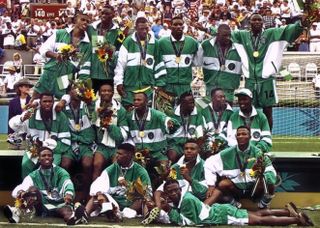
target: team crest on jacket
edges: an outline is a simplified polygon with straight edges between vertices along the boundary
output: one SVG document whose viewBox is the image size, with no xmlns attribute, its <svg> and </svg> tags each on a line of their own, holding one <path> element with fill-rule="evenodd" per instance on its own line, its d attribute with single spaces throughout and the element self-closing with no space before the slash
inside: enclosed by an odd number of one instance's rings
<svg viewBox="0 0 320 228">
<path fill-rule="evenodd" d="M 148 138 L 151 139 L 155 138 L 154 137 L 154 133 L 153 132 L 149 132 L 148 134 Z"/>
<path fill-rule="evenodd" d="M 228 69 L 232 71 L 235 69 L 236 65 L 234 63 L 230 63 L 229 65 L 228 63 Z"/>
<path fill-rule="evenodd" d="M 253 132 L 253 138 L 258 139 L 260 138 L 260 133 L 258 131 L 254 131 L 256 132 Z"/>
<path fill-rule="evenodd" d="M 153 63 L 153 59 L 152 58 L 148 58 L 146 61 L 146 62 L 148 65 L 152 65 Z"/>
<path fill-rule="evenodd" d="M 190 59 L 191 58 L 187 57 L 185 59 L 185 64 L 189 64 L 190 63 Z"/>
</svg>

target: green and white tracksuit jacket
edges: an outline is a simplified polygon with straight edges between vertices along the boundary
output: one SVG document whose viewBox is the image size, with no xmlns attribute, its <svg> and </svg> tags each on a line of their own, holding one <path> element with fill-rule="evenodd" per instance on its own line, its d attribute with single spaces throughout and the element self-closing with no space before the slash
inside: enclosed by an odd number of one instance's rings
<svg viewBox="0 0 320 228">
<path fill-rule="evenodd" d="M 94 22 L 89 26 L 87 31 L 92 43 L 92 47 L 91 70 L 91 75 L 90 75 L 92 79 L 99 79 L 101 80 L 114 77 L 114 70 L 116 66 L 117 60 L 117 53 L 119 49 L 121 44 L 121 40 L 119 40 L 119 35 L 121 31 L 118 26 L 114 24 L 109 31 L 106 32 L 104 36 L 101 36 L 103 42 L 107 42 L 109 44 L 114 46 L 115 50 L 111 60 L 107 63 L 108 70 L 108 74 L 106 74 L 105 69 L 102 62 L 98 59 L 98 55 L 96 54 L 97 46 L 97 45 L 93 43 L 99 40 L 100 36 L 98 36 L 98 27 L 101 23 L 101 20 L 99 20 Z"/>
<path fill-rule="evenodd" d="M 90 191 L 90 196 L 95 196 L 99 192 L 103 193 L 108 197 L 109 201 L 114 202 L 114 199 L 119 205 L 121 210 L 126 207 L 130 207 L 134 201 L 130 201 L 126 196 L 127 192 L 127 188 L 119 184 L 119 177 L 123 177 L 128 185 L 136 181 L 140 178 L 143 184 L 146 188 L 146 196 L 152 196 L 151 182 L 148 173 L 145 168 L 138 164 L 139 163 L 134 162 L 128 167 L 122 167 L 116 162 L 111 165 L 107 167 L 95 181 L 91 184 Z"/>
<path fill-rule="evenodd" d="M 79 46 L 79 51 L 80 57 L 76 62 L 69 60 L 64 61 L 59 63 L 56 59 L 51 59 L 46 63 L 44 67 L 44 71 L 35 87 L 35 91 L 39 93 L 50 92 L 54 93 L 56 97 L 61 98 L 65 94 L 65 90 L 69 84 L 69 79 L 72 79 L 72 74 L 79 70 L 77 78 L 84 79 L 90 78 L 91 56 L 92 49 L 89 37 L 87 33 L 85 33 L 85 37 L 80 41 Z M 45 57 L 47 52 L 50 51 L 57 53 L 62 46 L 72 43 L 72 28 L 68 28 L 66 29 L 61 29 L 52 34 L 41 47 L 40 50 L 41 55 Z"/>
<path fill-rule="evenodd" d="M 181 226 L 202 225 L 244 225 L 248 223 L 248 214 L 247 210 L 243 209 L 239 209 L 235 207 L 228 204 L 214 204 L 211 206 L 206 205 L 202 202 L 190 192 L 185 192 L 187 193 L 182 194 L 179 204 L 176 206 L 172 205 L 172 209 L 168 212 L 168 216 L 171 222 L 172 223 L 177 224 Z"/>
<path fill-rule="evenodd" d="M 233 110 L 231 106 L 227 103 L 225 104 L 227 105 L 225 110 L 223 112 L 221 117 L 220 122 L 218 120 L 219 118 L 214 112 L 212 103 L 209 103 L 201 112 L 205 120 L 206 126 L 206 130 L 211 133 L 212 136 L 216 137 L 220 135 L 221 136 L 223 136 L 219 134 L 227 127 L 228 122 L 230 118 L 233 113 Z M 217 129 L 215 129 L 214 123 L 214 119 L 217 123 L 219 122 L 219 124 Z"/>
<path fill-rule="evenodd" d="M 34 142 L 38 138 L 42 142 L 49 138 L 53 138 L 57 141 L 57 145 L 53 151 L 54 164 L 60 165 L 62 155 L 66 153 L 71 152 L 71 135 L 69 129 L 68 123 L 68 119 L 63 112 L 56 113 L 53 107 L 52 114 L 53 119 L 50 127 L 49 125 L 47 129 L 45 124 L 41 117 L 39 108 L 37 109 L 32 117 L 28 120 L 21 122 L 21 117 L 23 117 L 25 112 L 10 119 L 9 124 L 12 129 L 16 132 L 21 133 L 27 133 L 28 136 L 29 134 Z M 32 157 L 32 154 L 27 150 L 23 157 L 22 164 L 22 177 L 25 177 L 35 169 L 38 162 L 38 157 Z"/>
<path fill-rule="evenodd" d="M 76 114 L 71 110 L 70 105 L 65 108 L 64 112 L 69 120 L 69 127 L 71 135 L 71 144 L 73 149 L 79 146 L 80 151 L 84 150 L 88 151 L 92 150 L 90 148 L 92 145 L 95 139 L 95 132 L 90 121 L 88 116 L 89 114 L 87 105 L 82 101 L 81 101 L 79 109 L 79 123 L 76 124 L 75 118 Z M 80 129 L 77 129 L 78 124 L 80 127 Z"/>
<path fill-rule="evenodd" d="M 251 139 L 250 144 L 254 145 L 260 149 L 264 152 L 270 152 L 272 145 L 272 141 L 271 134 L 268 122 L 266 117 L 264 113 L 260 110 L 255 109 L 252 105 L 252 112 L 250 118 L 251 123 L 249 127 L 251 130 Z M 237 128 L 241 126 L 246 125 L 245 120 L 245 115 L 239 110 L 233 113 L 229 120 L 227 127 L 226 132 L 224 130 L 223 134 L 227 137 L 228 145 L 231 146 L 237 145 L 236 132 Z"/>
<path fill-rule="evenodd" d="M 203 57 L 203 67 L 204 81 L 206 85 L 207 89 L 207 94 L 209 95 L 212 89 L 218 87 L 224 90 L 229 91 L 233 91 L 239 87 L 241 74 L 242 74 L 241 67 L 242 66 L 240 57 L 234 45 L 229 49 L 226 55 L 224 64 L 225 68 L 221 68 L 222 63 L 220 63 L 219 56 L 220 56 L 219 49 L 216 43 L 216 37 L 213 37 L 202 42 L 201 47 L 202 45 Z M 230 98 L 227 99 L 230 100 Z"/>
<path fill-rule="evenodd" d="M 180 167 L 186 163 L 184 160 L 185 156 L 183 155 L 178 161 L 178 162 L 172 165 L 171 168 L 172 169 L 176 170 L 176 177 L 183 192 L 189 191 L 193 193 L 195 196 L 201 200 L 205 200 L 206 198 L 206 193 L 208 189 L 206 184 L 204 172 L 204 165 L 205 161 L 198 155 L 196 159 L 196 163 L 190 172 L 190 176 L 192 180 L 191 186 L 188 181 L 185 180 L 180 171 Z M 160 191 L 165 191 L 163 190 L 164 182 L 163 184 L 159 186 L 157 190 Z"/>
<path fill-rule="evenodd" d="M 180 41 L 178 41 L 172 36 L 168 37 L 164 37 L 159 40 L 159 49 L 164 61 L 167 73 L 165 80 L 166 85 L 165 90 L 172 93 L 176 96 L 180 97 L 184 92 L 191 91 L 192 73 L 192 66 L 197 66 L 201 65 L 199 57 L 200 53 L 199 48 L 200 44 L 192 37 L 183 35 Z M 179 51 L 180 45 L 183 45 L 180 55 L 180 62 L 176 63 L 176 54 L 172 44 L 176 46 L 177 53 Z"/>
<path fill-rule="evenodd" d="M 14 189 L 12 193 L 12 197 L 17 198 L 18 192 L 22 190 L 27 192 L 30 187 L 35 187 L 41 192 L 42 196 L 42 202 L 45 207 L 49 210 L 56 209 L 61 207 L 65 205 L 64 202 L 64 198 L 66 194 L 71 194 L 74 198 L 75 194 L 75 189 L 68 172 L 64 169 L 58 166 L 53 165 L 52 169 L 43 169 L 39 168 L 31 173 L 23 179 L 23 182 Z M 44 177 L 51 187 L 51 192 L 57 192 L 58 194 L 56 198 L 53 198 L 51 194 L 47 192 L 46 186 L 41 177 L 40 171 Z M 51 177 L 51 171 L 53 174 L 52 181 L 50 181 Z"/>
<path fill-rule="evenodd" d="M 127 93 L 127 97 L 122 98 L 124 104 L 133 104 L 133 91 L 144 89 L 150 86 L 165 86 L 164 78 L 165 80 L 166 71 L 164 63 L 160 55 L 159 47 L 159 43 L 152 34 L 147 35 L 150 37 L 147 43 L 145 62 L 142 58 L 139 47 L 135 32 L 130 36 L 128 36 L 120 48 L 118 58 L 117 65 L 115 70 L 115 74 L 114 81 L 116 86 L 122 84 L 124 85 L 125 92 Z"/>
<path fill-rule="evenodd" d="M 21 132 L 27 132 L 31 136 L 33 140 L 39 139 L 40 141 L 44 141 L 49 138 L 53 138 L 57 141 L 57 145 L 53 152 L 60 155 L 70 150 L 71 142 L 70 140 L 71 136 L 69 129 L 68 123 L 68 119 L 63 112 L 55 112 L 54 107 L 52 110 L 52 117 L 53 117 L 50 129 L 47 129 L 42 118 L 40 114 L 40 110 L 36 108 L 34 115 L 28 120 L 21 122 L 20 118 L 24 116 L 24 113 L 21 114 L 14 117 L 9 121 L 10 127 L 16 131 Z"/>
<path fill-rule="evenodd" d="M 205 123 L 204 119 L 200 111 L 195 107 L 193 111 L 191 113 L 189 117 L 185 118 L 181 117 L 180 112 L 181 106 L 179 105 L 175 110 L 173 118 L 180 124 L 180 126 L 174 134 L 170 135 L 167 136 L 169 149 L 171 149 L 175 150 L 178 154 L 182 155 L 183 153 L 183 146 L 186 141 L 191 138 L 197 139 L 198 138 L 203 136 L 204 135 Z"/>
<path fill-rule="evenodd" d="M 166 134 L 173 133 L 167 128 L 167 124 L 169 120 L 173 121 L 178 125 L 175 120 L 170 118 L 163 113 L 155 109 L 149 108 L 148 112 L 144 126 L 140 130 L 135 116 L 136 114 L 134 110 L 127 114 L 127 119 L 130 135 L 132 139 L 135 144 L 137 150 L 148 149 L 150 153 L 151 157 L 157 160 L 163 160 L 164 156 L 166 158 L 167 144 Z M 142 136 L 140 132 L 144 132 Z"/>
<path fill-rule="evenodd" d="M 99 97 L 95 102 L 92 103 L 89 108 L 90 116 L 92 123 L 95 127 L 96 133 L 96 143 L 101 146 L 106 147 L 112 150 L 114 154 L 116 147 L 126 140 L 128 136 L 128 127 L 126 117 L 126 111 L 119 102 L 112 98 L 112 107 L 113 113 L 111 123 L 106 130 L 102 125 L 101 127 L 100 118 L 98 114 L 98 109 L 100 106 L 101 101 Z"/>
<path fill-rule="evenodd" d="M 303 28 L 300 22 L 296 22 L 295 24 L 291 24 L 284 27 L 274 28 L 270 28 L 263 31 L 259 39 L 259 44 L 257 48 L 259 55 L 257 58 L 254 58 L 253 53 L 255 51 L 253 45 L 254 41 L 252 37 L 251 32 L 246 30 L 242 30 L 236 31 L 232 33 L 232 38 L 235 46 L 241 58 L 242 64 L 242 70 L 244 75 L 247 79 L 261 81 L 269 78 L 280 70 L 284 48 L 290 43 L 296 40 L 302 32 Z"/>
<path fill-rule="evenodd" d="M 250 176 L 250 172 L 255 162 L 253 158 L 257 158 L 263 154 L 260 149 L 252 145 L 248 145 L 250 146 L 244 151 L 242 151 L 236 146 L 231 147 L 224 150 L 219 153 L 212 156 L 207 159 L 204 166 L 205 170 L 205 178 L 208 186 L 216 186 L 217 176 L 219 175 L 220 177 L 224 176 L 230 179 L 239 189 L 248 190 L 252 189 L 256 180 L 255 178 Z M 264 176 L 267 184 L 276 184 L 276 172 L 273 166 L 271 161 L 268 156 L 264 156 L 264 161 L 265 167 Z M 238 153 L 240 161 L 243 169 L 244 169 L 245 175 L 242 175 L 239 163 L 237 157 Z M 244 164 L 247 162 L 246 167 Z"/>
</svg>

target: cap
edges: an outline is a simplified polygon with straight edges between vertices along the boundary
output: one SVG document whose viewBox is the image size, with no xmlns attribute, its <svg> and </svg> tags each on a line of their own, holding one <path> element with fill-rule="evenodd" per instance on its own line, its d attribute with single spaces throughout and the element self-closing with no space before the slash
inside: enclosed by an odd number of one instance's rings
<svg viewBox="0 0 320 228">
<path fill-rule="evenodd" d="M 163 24 L 164 27 L 168 27 L 168 24 L 166 23 Z"/>
<path fill-rule="evenodd" d="M 57 146 L 57 142 L 53 139 L 50 138 L 46 139 L 46 140 L 42 142 L 42 147 L 48 148 L 49 149 L 53 151 L 56 147 Z"/>
<path fill-rule="evenodd" d="M 16 68 L 12 65 L 8 65 L 4 67 L 6 68 L 5 69 L 9 71 L 16 71 Z"/>
<path fill-rule="evenodd" d="M 35 86 L 26 78 L 24 78 L 20 80 L 13 85 L 16 87 L 16 88 L 23 85 L 27 85 L 27 86 L 31 87 Z"/>
<path fill-rule="evenodd" d="M 235 96 L 238 96 L 243 95 L 247 96 L 251 98 L 253 98 L 252 92 L 248 89 L 247 88 L 244 88 L 240 89 L 235 92 Z"/>
<path fill-rule="evenodd" d="M 317 22 L 313 22 L 312 24 L 313 26 L 317 26 L 319 24 Z"/>
</svg>

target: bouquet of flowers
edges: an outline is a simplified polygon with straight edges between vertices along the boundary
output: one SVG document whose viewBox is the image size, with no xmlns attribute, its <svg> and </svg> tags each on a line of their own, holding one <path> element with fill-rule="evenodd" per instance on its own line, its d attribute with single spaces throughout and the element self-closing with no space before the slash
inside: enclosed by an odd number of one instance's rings
<svg viewBox="0 0 320 228">
<path fill-rule="evenodd" d="M 116 112 L 116 110 L 112 108 L 112 104 L 107 105 L 103 104 L 102 106 L 97 109 L 98 115 L 100 119 L 100 126 L 106 128 L 111 124 L 112 120 L 112 116 L 114 116 Z"/>
<path fill-rule="evenodd" d="M 250 161 L 254 161 L 254 163 L 249 173 L 250 176 L 254 178 L 257 178 L 263 176 L 264 170 L 265 172 L 264 155 L 262 155 L 256 158 L 252 158 L 248 160 Z"/>
<path fill-rule="evenodd" d="M 130 182 L 127 184 L 127 188 L 126 197 L 129 201 L 133 201 L 139 199 L 145 199 L 149 197 L 150 196 L 148 186 L 143 183 L 140 177 L 138 177 L 138 178 L 136 181 Z"/>
<path fill-rule="evenodd" d="M 143 148 L 145 149 L 137 150 L 135 153 L 135 155 L 134 160 L 141 165 L 141 166 L 146 167 L 147 163 L 151 160 L 150 153 L 150 152 L 147 148 Z"/>
<path fill-rule="evenodd" d="M 93 89 L 92 88 L 92 83 L 91 79 L 82 80 L 78 80 L 78 79 L 74 81 L 74 87 L 76 88 L 76 92 L 79 98 L 86 103 L 91 103 L 91 102 L 96 100 L 96 97 Z"/>
<path fill-rule="evenodd" d="M 254 163 L 249 173 L 250 176 L 256 179 L 255 184 L 252 191 L 251 196 L 253 197 L 255 194 L 259 184 L 262 182 L 265 194 L 268 194 L 268 190 L 266 182 L 264 175 L 265 167 L 266 166 L 265 161 L 265 156 L 261 151 L 261 155 L 256 158 L 254 158 L 248 159 L 248 162 L 254 161 Z"/>
<path fill-rule="evenodd" d="M 35 158 L 38 157 L 38 153 L 40 148 L 42 145 L 42 143 L 38 140 L 32 140 L 31 136 L 27 136 L 26 140 L 27 144 L 27 151 L 29 151 L 31 155 L 31 158 Z"/>
<path fill-rule="evenodd" d="M 76 48 L 70 44 L 62 44 L 58 49 L 58 53 L 63 55 L 63 60 L 67 60 L 78 61 L 80 58 L 81 60 L 82 55 L 77 48 Z"/>
<path fill-rule="evenodd" d="M 104 40 L 97 40 L 96 43 L 96 49 L 95 51 L 97 55 L 98 59 L 102 64 L 104 71 L 108 78 L 109 72 L 109 63 L 112 61 L 113 57 L 114 54 L 116 50 L 115 46 L 109 43 Z"/>
</svg>

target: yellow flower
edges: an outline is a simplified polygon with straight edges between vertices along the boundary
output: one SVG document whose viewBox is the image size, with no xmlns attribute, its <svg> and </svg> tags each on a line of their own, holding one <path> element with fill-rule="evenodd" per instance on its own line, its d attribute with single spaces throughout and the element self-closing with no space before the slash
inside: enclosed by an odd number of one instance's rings
<svg viewBox="0 0 320 228">
<path fill-rule="evenodd" d="M 18 198 L 17 198 L 14 203 L 14 205 L 16 208 L 20 208 L 23 204 L 22 199 Z"/>
<path fill-rule="evenodd" d="M 250 177 L 255 177 L 256 175 L 256 170 L 255 172 L 252 168 L 249 172 Z"/>
<path fill-rule="evenodd" d="M 139 161 L 144 159 L 144 157 L 141 152 L 136 152 L 135 155 L 136 160 Z"/>
<path fill-rule="evenodd" d="M 168 177 L 175 180 L 177 179 L 177 171 L 175 169 L 171 168 L 169 173 Z"/>
<path fill-rule="evenodd" d="M 61 46 L 58 48 L 58 51 L 61 53 L 66 53 L 70 52 L 73 48 L 72 46 L 68 44 L 65 44 Z"/>
</svg>

